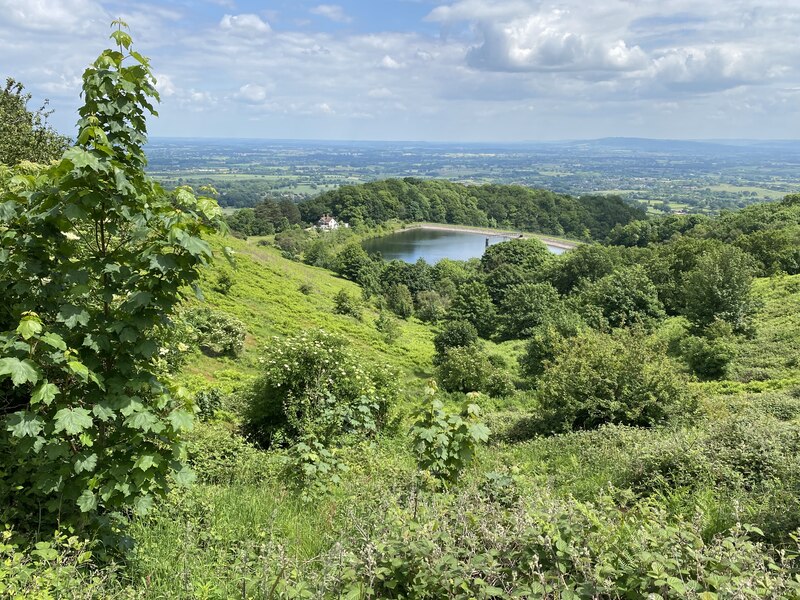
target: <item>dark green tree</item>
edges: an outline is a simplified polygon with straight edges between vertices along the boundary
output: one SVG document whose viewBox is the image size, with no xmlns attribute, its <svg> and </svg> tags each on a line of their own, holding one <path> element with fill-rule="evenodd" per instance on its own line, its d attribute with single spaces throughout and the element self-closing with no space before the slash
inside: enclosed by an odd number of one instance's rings
<svg viewBox="0 0 800 600">
<path fill-rule="evenodd" d="M 496 309 L 485 285 L 479 282 L 472 282 L 461 286 L 454 297 L 447 315 L 449 319 L 470 322 L 482 337 L 487 338 L 493 334 L 496 328 Z"/>
<path fill-rule="evenodd" d="M 50 113 L 47 109 L 47 101 L 38 110 L 29 110 L 28 105 L 32 96 L 28 93 L 24 93 L 24 85 L 8 77 L 5 87 L 0 93 L 0 164 L 15 165 L 23 161 L 39 163 L 48 163 L 59 158 L 69 144 L 69 139 L 59 134 L 48 125 L 47 121 Z"/>
<path fill-rule="evenodd" d="M 748 331 L 751 325 L 751 319 L 756 309 L 756 305 L 751 291 L 754 269 L 754 260 L 737 247 L 726 245 L 711 250 L 699 258 L 695 268 L 685 276 L 685 305 L 684 314 L 696 328 L 708 327 L 718 320 L 729 323 L 737 334 Z"/>
<path fill-rule="evenodd" d="M 603 317 L 611 327 L 621 327 L 639 324 L 650 325 L 655 321 L 664 317 L 663 307 L 658 297 L 657 289 L 641 266 L 620 268 L 585 288 L 580 296 L 579 301 L 582 305 L 590 310 L 595 307 L 601 311 Z"/>
</svg>

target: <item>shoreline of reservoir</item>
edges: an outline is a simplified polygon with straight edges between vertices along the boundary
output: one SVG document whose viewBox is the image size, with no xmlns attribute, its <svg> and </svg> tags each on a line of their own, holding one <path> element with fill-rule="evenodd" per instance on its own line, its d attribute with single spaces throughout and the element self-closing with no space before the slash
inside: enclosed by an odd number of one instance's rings
<svg viewBox="0 0 800 600">
<path fill-rule="evenodd" d="M 468 233 L 499 237 L 506 237 L 510 239 L 517 239 L 521 237 L 525 239 L 531 238 L 535 238 L 550 246 L 565 250 L 569 250 L 574 248 L 582 242 L 566 240 L 561 238 L 551 237 L 544 234 L 538 234 L 527 232 L 505 230 L 459 225 L 455 225 L 431 223 L 413 223 L 402 228 L 399 230 L 422 229 Z"/>
</svg>

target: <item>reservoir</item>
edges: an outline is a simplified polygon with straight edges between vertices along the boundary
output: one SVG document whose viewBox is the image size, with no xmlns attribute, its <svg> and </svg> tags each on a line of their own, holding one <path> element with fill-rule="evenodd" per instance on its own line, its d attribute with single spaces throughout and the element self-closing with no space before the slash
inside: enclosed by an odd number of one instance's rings
<svg viewBox="0 0 800 600">
<path fill-rule="evenodd" d="M 422 228 L 414 228 L 376 238 L 366 240 L 361 244 L 368 253 L 380 253 L 384 260 L 401 260 L 412 264 L 422 258 L 431 265 L 443 259 L 464 260 L 481 257 L 487 245 L 486 239 L 490 245 L 513 239 L 505 236 L 449 230 L 441 230 Z M 557 254 L 563 253 L 566 249 L 548 245 L 548 249 Z"/>
</svg>

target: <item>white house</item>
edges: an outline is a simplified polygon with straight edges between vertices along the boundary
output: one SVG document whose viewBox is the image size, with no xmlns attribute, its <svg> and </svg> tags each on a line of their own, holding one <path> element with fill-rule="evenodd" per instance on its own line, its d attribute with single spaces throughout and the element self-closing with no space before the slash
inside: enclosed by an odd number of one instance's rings
<svg viewBox="0 0 800 600">
<path fill-rule="evenodd" d="M 326 214 L 319 219 L 317 223 L 317 228 L 324 230 L 334 230 L 339 228 L 339 224 L 336 219 Z"/>
</svg>

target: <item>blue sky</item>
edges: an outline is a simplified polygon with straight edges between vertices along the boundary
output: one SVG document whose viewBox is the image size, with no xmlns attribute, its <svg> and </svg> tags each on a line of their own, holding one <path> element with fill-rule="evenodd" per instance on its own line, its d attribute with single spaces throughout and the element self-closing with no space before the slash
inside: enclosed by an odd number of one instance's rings
<svg viewBox="0 0 800 600">
<path fill-rule="evenodd" d="M 151 58 L 162 96 L 161 117 L 150 124 L 151 134 L 165 136 L 460 141 L 515 141 L 629 136 L 675 138 L 800 138 L 800 46 L 794 42 L 800 27 L 799 0 L 557 0 L 272 0 L 165 0 L 158 2 L 87 0 L 0 0 L 0 75 L 22 80 L 38 101 L 49 97 L 55 126 L 67 133 L 73 133 L 82 69 L 107 45 L 108 22 L 120 15 L 129 23 L 138 50 Z"/>
</svg>

